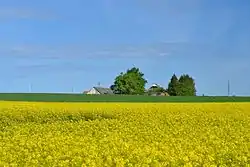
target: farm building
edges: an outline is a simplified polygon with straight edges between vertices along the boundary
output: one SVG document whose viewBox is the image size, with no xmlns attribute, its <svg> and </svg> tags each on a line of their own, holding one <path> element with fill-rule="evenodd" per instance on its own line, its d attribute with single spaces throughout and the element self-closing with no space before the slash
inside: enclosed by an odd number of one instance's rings
<svg viewBox="0 0 250 167">
<path fill-rule="evenodd" d="M 109 88 L 97 87 L 93 87 L 93 88 L 86 92 L 84 93 L 87 94 L 98 94 L 96 95 L 100 94 L 98 95 L 103 94 L 114 94 L 112 90 Z"/>
<path fill-rule="evenodd" d="M 164 89 L 164 88 L 157 84 L 153 84 L 147 91 L 148 95 L 155 96 L 170 96 L 168 94 Z"/>
<path fill-rule="evenodd" d="M 160 87 L 158 84 L 152 84 L 150 88 L 155 88 Z"/>
<path fill-rule="evenodd" d="M 90 91 L 84 91 L 83 94 L 86 94 Z"/>
<path fill-rule="evenodd" d="M 162 93 L 158 92 L 153 93 L 149 94 L 152 96 L 168 96 L 170 95 L 166 92 L 160 92 Z"/>
</svg>

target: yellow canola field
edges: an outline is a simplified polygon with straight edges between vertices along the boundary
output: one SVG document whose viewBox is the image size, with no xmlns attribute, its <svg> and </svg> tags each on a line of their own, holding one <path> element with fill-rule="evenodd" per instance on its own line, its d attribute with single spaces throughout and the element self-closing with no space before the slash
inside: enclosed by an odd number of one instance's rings
<svg viewBox="0 0 250 167">
<path fill-rule="evenodd" d="M 120 167 L 125 166 L 179 166 L 250 166 L 250 103 L 42 103 L 20 102 L 0 102 L 0 165 L 7 166 L 94 166 L 116 166 Z"/>
</svg>

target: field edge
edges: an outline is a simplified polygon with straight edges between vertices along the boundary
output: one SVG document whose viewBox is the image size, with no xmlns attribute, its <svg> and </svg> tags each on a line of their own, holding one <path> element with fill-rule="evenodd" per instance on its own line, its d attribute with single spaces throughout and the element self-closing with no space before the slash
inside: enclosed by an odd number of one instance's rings
<svg viewBox="0 0 250 167">
<path fill-rule="evenodd" d="M 188 96 L 184 97 L 178 96 L 170 96 L 166 97 L 162 96 L 154 96 L 132 95 L 94 95 L 74 94 L 52 93 L 0 93 L 0 101 L 16 101 L 39 102 L 152 102 L 156 103 L 167 102 L 172 102 L 176 103 L 181 102 L 181 103 L 186 102 L 186 103 L 191 102 L 203 102 L 201 103 L 208 102 L 250 102 L 250 97 L 238 96 Z"/>
</svg>

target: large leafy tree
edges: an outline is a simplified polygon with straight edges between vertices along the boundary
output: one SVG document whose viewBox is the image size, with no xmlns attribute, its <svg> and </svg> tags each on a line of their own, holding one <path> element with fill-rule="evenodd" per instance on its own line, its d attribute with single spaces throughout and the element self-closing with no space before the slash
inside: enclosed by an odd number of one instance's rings
<svg viewBox="0 0 250 167">
<path fill-rule="evenodd" d="M 140 72 L 139 68 L 134 67 L 132 68 L 127 70 L 126 73 L 120 73 L 115 79 L 114 83 L 110 88 L 117 94 L 124 94 L 133 95 L 140 94 L 144 94 L 145 90 L 145 86 L 148 80 L 144 79 L 144 74 L 141 72 Z"/>
<path fill-rule="evenodd" d="M 180 87 L 179 81 L 176 75 L 174 73 L 173 76 L 172 76 L 168 85 L 167 91 L 170 96 L 178 96 L 179 94 L 179 88 L 180 90 L 179 86 Z"/>
<path fill-rule="evenodd" d="M 196 92 L 195 83 L 194 79 L 190 76 L 186 74 L 184 74 L 180 76 L 179 81 L 179 91 L 178 95 L 181 96 L 196 96 Z"/>
</svg>

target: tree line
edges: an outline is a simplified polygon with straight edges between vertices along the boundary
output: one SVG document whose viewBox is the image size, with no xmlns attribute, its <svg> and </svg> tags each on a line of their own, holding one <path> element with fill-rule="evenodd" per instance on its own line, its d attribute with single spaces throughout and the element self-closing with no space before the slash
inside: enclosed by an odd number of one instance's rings
<svg viewBox="0 0 250 167">
<path fill-rule="evenodd" d="M 109 86 L 113 91 L 116 94 L 137 95 L 142 95 L 146 94 L 150 95 L 155 94 L 166 93 L 171 96 L 196 96 L 196 89 L 195 82 L 193 78 L 187 74 L 183 74 L 178 78 L 174 73 L 172 76 L 170 80 L 167 88 L 164 88 L 158 85 L 155 85 L 151 86 L 147 91 L 145 87 L 148 82 L 144 77 L 144 73 L 142 73 L 139 69 L 139 68 L 134 67 L 130 69 L 129 69 L 125 72 L 120 73 L 115 79 L 113 85 Z"/>
</svg>

